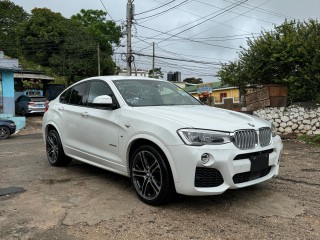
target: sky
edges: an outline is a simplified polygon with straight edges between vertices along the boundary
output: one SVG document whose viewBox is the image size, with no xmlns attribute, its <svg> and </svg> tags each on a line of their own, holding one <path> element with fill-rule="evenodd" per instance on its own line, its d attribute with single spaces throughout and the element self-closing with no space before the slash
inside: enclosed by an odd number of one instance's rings
<svg viewBox="0 0 320 240">
<path fill-rule="evenodd" d="M 166 80 L 168 71 L 180 71 L 183 79 L 190 77 L 202 78 L 204 82 L 211 82 L 220 80 L 216 75 L 221 63 L 225 63 L 236 60 L 241 47 L 246 47 L 246 39 L 259 36 L 262 30 L 270 31 L 277 25 L 282 24 L 286 20 L 299 20 L 318 19 L 320 14 L 320 1 L 315 0 L 184 0 L 134 0 L 135 12 L 132 31 L 132 48 L 134 52 L 141 55 L 135 55 L 135 68 L 148 70 L 152 68 L 152 44 L 155 43 L 155 67 L 160 67 Z M 55 12 L 60 12 L 64 17 L 68 18 L 84 9 L 95 9 L 108 11 L 108 20 L 113 20 L 122 27 L 125 34 L 126 16 L 126 7 L 128 0 L 12 0 L 15 4 L 20 6 L 30 13 L 33 8 L 47 8 Z M 121 47 L 114 47 L 115 54 L 114 59 L 118 66 L 125 68 L 127 63 L 123 61 L 126 50 L 126 38 L 122 38 Z"/>
</svg>

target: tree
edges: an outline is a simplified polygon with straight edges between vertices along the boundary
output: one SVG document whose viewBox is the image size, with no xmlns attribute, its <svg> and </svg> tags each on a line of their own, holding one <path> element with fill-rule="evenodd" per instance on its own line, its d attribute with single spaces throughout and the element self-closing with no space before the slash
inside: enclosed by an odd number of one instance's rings
<svg viewBox="0 0 320 240">
<path fill-rule="evenodd" d="M 161 68 L 154 68 L 154 72 L 153 69 L 149 70 L 149 77 L 152 78 L 161 79 L 163 78 L 163 74 L 161 70 Z"/>
<path fill-rule="evenodd" d="M 23 22 L 27 20 L 28 14 L 24 11 L 22 7 L 18 6 L 11 2 L 6 0 L 2 0 L 0 3 L 0 49 L 5 51 L 5 53 L 11 56 L 16 57 L 18 56 L 18 50 L 19 50 L 16 37 L 17 27 Z"/>
<path fill-rule="evenodd" d="M 39 64 L 43 66 L 49 66 L 49 60 L 51 56 L 59 51 L 59 47 L 64 41 L 65 32 L 66 32 L 69 26 L 68 21 L 59 13 L 55 13 L 48 9 L 44 8 L 36 8 L 32 10 L 32 14 L 30 18 L 20 26 L 19 31 L 17 34 L 18 35 L 22 53 L 27 59 Z"/>
<path fill-rule="evenodd" d="M 116 66 L 112 59 L 113 51 L 112 46 L 113 44 L 118 45 L 120 44 L 120 40 L 122 36 L 121 30 L 120 26 L 117 26 L 115 22 L 106 20 L 107 12 L 100 10 L 86 10 L 82 9 L 78 14 L 72 16 L 71 19 L 79 23 L 92 35 L 96 42 L 96 46 L 99 42 L 101 65 L 101 70 L 102 74 L 107 75 L 114 74 L 116 70 Z"/>
<path fill-rule="evenodd" d="M 192 77 L 191 78 L 187 78 L 182 81 L 185 82 L 194 84 L 198 84 L 203 83 L 202 78 L 198 78 Z"/>
<path fill-rule="evenodd" d="M 49 59 L 49 65 L 54 69 L 57 74 L 65 76 L 67 80 L 68 85 L 86 77 L 91 76 L 97 75 L 97 54 L 96 43 L 94 38 L 89 32 L 76 22 L 69 20 L 68 26 L 68 30 L 64 34 L 63 42 L 59 45 L 57 53 L 54 53 Z"/>
<path fill-rule="evenodd" d="M 222 80 L 222 85 L 225 85 L 236 86 L 239 88 L 240 96 L 245 96 L 247 87 L 247 75 L 245 69 L 243 65 L 240 61 L 236 62 L 237 61 L 233 62 L 229 62 L 228 64 L 222 64 L 222 68 L 221 69 L 218 73 L 220 77 Z"/>
<path fill-rule="evenodd" d="M 120 28 L 113 22 L 105 21 L 105 12 L 92 10 L 83 11 L 83 18 L 79 14 L 79 18 L 66 19 L 59 13 L 55 13 L 48 9 L 34 8 L 31 17 L 21 25 L 18 34 L 23 55 L 28 60 L 43 66 L 51 68 L 58 74 L 66 77 L 68 84 L 72 83 L 87 77 L 97 75 L 98 63 L 97 48 L 100 44 L 100 61 L 101 73 L 107 75 L 114 74 L 116 67 L 112 59 L 113 50 L 111 44 L 118 44 L 120 40 Z"/>
<path fill-rule="evenodd" d="M 243 87 L 248 84 L 253 85 L 257 85 L 278 83 L 288 86 L 289 90 L 289 98 L 291 102 L 304 101 L 314 101 L 319 98 L 320 84 L 320 67 L 319 63 L 320 57 L 320 23 L 316 20 L 309 20 L 308 22 L 292 21 L 285 21 L 282 25 L 276 26 L 272 32 L 263 31 L 259 37 L 247 40 L 248 47 L 241 50 L 237 61 L 228 64 L 224 64 L 218 74 L 223 83 L 233 85 L 240 80 Z M 234 67 L 239 64 L 240 63 L 239 67 Z"/>
</svg>

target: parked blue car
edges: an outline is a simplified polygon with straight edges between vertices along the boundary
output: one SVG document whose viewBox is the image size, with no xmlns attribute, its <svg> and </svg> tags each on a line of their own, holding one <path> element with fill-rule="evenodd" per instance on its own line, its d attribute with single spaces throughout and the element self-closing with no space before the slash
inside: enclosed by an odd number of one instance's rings
<svg viewBox="0 0 320 240">
<path fill-rule="evenodd" d="M 0 119 L 0 140 L 8 138 L 11 134 L 15 133 L 16 129 L 16 125 L 15 125 L 14 121 L 8 120 L 4 120 Z"/>
</svg>

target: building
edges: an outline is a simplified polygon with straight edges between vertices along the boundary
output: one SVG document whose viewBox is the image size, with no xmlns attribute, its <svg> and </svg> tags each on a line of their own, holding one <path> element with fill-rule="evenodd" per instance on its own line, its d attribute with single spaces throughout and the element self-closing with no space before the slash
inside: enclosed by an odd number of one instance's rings
<svg viewBox="0 0 320 240">
<path fill-rule="evenodd" d="M 42 88 L 37 90 L 40 90 L 42 95 L 46 96 L 46 90 L 50 82 L 54 81 L 54 78 L 49 76 L 45 75 L 43 71 L 25 70 L 14 71 L 14 81 L 15 99 L 16 99 L 21 95 L 23 95 L 26 90 L 22 83 L 25 81 L 40 81 L 42 84 Z"/>
<path fill-rule="evenodd" d="M 149 76 L 149 72 L 146 70 L 138 69 L 136 70 L 132 69 L 131 76 L 136 76 L 147 77 Z M 127 76 L 127 69 L 124 69 L 120 70 L 120 71 L 118 75 L 123 76 Z"/>
<path fill-rule="evenodd" d="M 167 74 L 167 79 L 168 81 L 177 82 L 182 82 L 181 76 L 181 72 L 175 71 L 177 72 L 172 73 L 174 72 L 169 71 Z"/>
<path fill-rule="evenodd" d="M 0 51 L 0 118 L 13 120 L 17 126 L 17 131 L 25 126 L 25 117 L 15 117 L 15 101 L 14 78 L 14 71 L 20 70 L 19 64 L 17 59 L 9 58 L 5 58 L 3 51 Z"/>
<path fill-rule="evenodd" d="M 170 81 L 174 81 L 174 73 L 170 71 L 167 73 L 167 80 Z"/>
<path fill-rule="evenodd" d="M 174 71 L 174 81 L 179 82 L 181 82 L 182 81 L 181 76 L 181 72 L 176 71 L 175 73 Z"/>
<path fill-rule="evenodd" d="M 185 87 L 185 91 L 186 91 L 204 103 L 213 106 L 220 107 L 224 107 L 224 106 L 227 102 L 229 103 L 236 104 L 240 105 L 240 93 L 238 87 L 228 86 L 229 85 L 224 85 L 223 86 L 221 82 L 214 82 L 210 83 L 204 83 L 196 85 L 191 86 L 187 86 Z"/>
</svg>

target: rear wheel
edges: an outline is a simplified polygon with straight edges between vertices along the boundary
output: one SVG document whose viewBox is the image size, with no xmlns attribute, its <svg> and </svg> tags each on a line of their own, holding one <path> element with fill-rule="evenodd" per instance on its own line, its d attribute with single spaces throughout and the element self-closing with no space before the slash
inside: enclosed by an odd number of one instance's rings
<svg viewBox="0 0 320 240">
<path fill-rule="evenodd" d="M 54 166 L 64 166 L 69 164 L 72 160 L 71 158 L 65 155 L 63 149 L 61 141 L 58 133 L 55 129 L 51 129 L 47 135 L 46 140 L 46 148 L 47 158 L 50 164 Z"/>
<path fill-rule="evenodd" d="M 9 137 L 10 135 L 10 129 L 8 127 L 4 126 L 0 126 L 0 139 L 5 139 Z"/>
<path fill-rule="evenodd" d="M 150 205 L 158 205 L 166 203 L 172 200 L 176 194 L 174 188 L 173 181 L 170 169 L 166 161 L 159 152 L 158 150 L 151 146 L 146 145 L 140 147 L 136 149 L 132 156 L 131 161 L 131 165 L 130 169 L 131 173 L 131 180 L 135 191 L 140 199 L 144 202 Z"/>
</svg>

